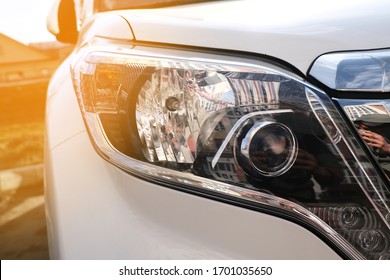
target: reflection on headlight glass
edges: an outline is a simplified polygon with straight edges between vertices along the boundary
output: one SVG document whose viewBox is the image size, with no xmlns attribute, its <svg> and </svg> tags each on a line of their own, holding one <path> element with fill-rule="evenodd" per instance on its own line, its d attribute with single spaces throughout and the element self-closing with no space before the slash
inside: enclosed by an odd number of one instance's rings
<svg viewBox="0 0 390 280">
<path fill-rule="evenodd" d="M 388 109 L 390 105 L 389 101 L 381 100 L 340 100 L 340 103 L 344 105 L 344 111 L 355 127 L 362 140 L 363 140 L 372 153 L 372 154 L 382 168 L 386 175 L 390 178 L 390 115 Z"/>
<path fill-rule="evenodd" d="M 366 51 L 355 52 L 333 53 L 322 55 L 317 59 L 310 70 L 310 75 L 330 88 L 343 91 L 384 92 L 390 91 L 390 52 L 389 48 L 384 50 Z"/>
<path fill-rule="evenodd" d="M 344 60 L 339 63 L 336 76 L 336 83 L 335 85 L 337 89 L 360 90 L 366 90 L 381 89 L 382 91 L 386 91 L 390 90 L 390 58 L 383 58 L 379 60 L 373 57 L 367 57 L 358 59 Z"/>
<path fill-rule="evenodd" d="M 354 142 L 336 109 L 323 93 L 304 83 L 294 75 L 276 66 L 239 63 L 217 60 L 156 57 L 152 55 L 93 52 L 82 59 L 76 66 L 75 84 L 78 91 L 80 103 L 93 140 L 106 158 L 128 171 L 134 172 L 132 158 L 145 163 L 142 176 L 148 175 L 148 164 L 161 168 L 161 174 L 168 174 L 155 180 L 169 180 L 178 171 L 193 177 L 180 181 L 185 183 L 195 179 L 226 183 L 239 189 L 220 191 L 224 187 L 211 186 L 208 181 L 198 185 L 228 194 L 234 193 L 244 195 L 243 189 L 288 200 L 293 205 L 303 206 L 349 243 L 351 247 L 343 250 L 371 259 L 387 258 L 390 250 L 388 190 L 375 176 L 363 153 L 353 151 L 359 145 Z M 115 153 L 127 156 L 118 159 Z"/>
</svg>

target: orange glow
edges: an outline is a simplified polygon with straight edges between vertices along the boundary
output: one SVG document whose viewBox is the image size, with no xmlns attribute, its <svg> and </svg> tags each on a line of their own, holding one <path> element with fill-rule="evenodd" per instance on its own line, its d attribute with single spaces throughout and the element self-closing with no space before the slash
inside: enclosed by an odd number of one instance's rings
<svg viewBox="0 0 390 280">
<path fill-rule="evenodd" d="M 43 179 L 43 161 L 45 105 L 47 87 L 51 75 L 72 47 L 60 45 L 54 42 L 55 37 L 46 31 L 46 17 L 53 0 L 16 0 L 7 2 L 0 10 L 0 259 L 49 259 L 44 212 Z"/>
</svg>

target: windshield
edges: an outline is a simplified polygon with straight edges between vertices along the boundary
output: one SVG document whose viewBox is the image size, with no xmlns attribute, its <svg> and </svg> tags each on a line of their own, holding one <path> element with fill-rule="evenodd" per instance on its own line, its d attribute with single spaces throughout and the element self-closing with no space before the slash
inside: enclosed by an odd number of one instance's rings
<svg viewBox="0 0 390 280">
<path fill-rule="evenodd" d="M 211 0 L 100 0 L 98 6 L 99 4 L 98 11 L 105 11 L 122 9 L 145 8 L 153 8 L 167 6 L 196 3 L 201 2 L 207 2 Z"/>
</svg>

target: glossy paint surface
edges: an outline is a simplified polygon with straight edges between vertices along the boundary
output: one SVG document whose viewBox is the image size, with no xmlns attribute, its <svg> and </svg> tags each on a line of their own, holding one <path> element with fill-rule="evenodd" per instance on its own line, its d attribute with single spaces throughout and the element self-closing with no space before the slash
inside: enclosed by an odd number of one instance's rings
<svg viewBox="0 0 390 280">
<path fill-rule="evenodd" d="M 385 0 L 369 1 L 365 0 L 323 1 L 309 1 L 305 0 L 289 1 L 280 0 L 268 1 L 248 0 L 244 1 L 222 1 L 199 5 L 191 5 L 151 10 L 119 11 L 129 21 L 135 34 L 136 40 L 231 50 L 263 54 L 281 59 L 293 65 L 305 74 L 311 63 L 321 54 L 334 51 L 383 48 L 389 46 L 390 38 L 388 28 L 390 21 L 388 14 L 390 7 L 390 2 Z"/>
</svg>

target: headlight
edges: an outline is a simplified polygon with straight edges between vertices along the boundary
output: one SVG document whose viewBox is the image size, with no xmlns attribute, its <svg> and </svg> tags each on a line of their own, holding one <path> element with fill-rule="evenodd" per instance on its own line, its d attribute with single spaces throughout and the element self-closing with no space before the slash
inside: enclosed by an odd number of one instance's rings
<svg viewBox="0 0 390 280">
<path fill-rule="evenodd" d="M 72 70 L 74 83 L 82 112 L 96 150 L 107 160 L 130 173 L 161 184 L 281 216 L 299 223 L 313 231 L 346 258 L 388 259 L 390 250 L 388 190 L 333 104 L 325 94 L 288 70 L 270 61 L 174 49 L 124 45 L 111 42 L 110 46 L 102 47 L 91 45 L 81 50 Z"/>
</svg>

